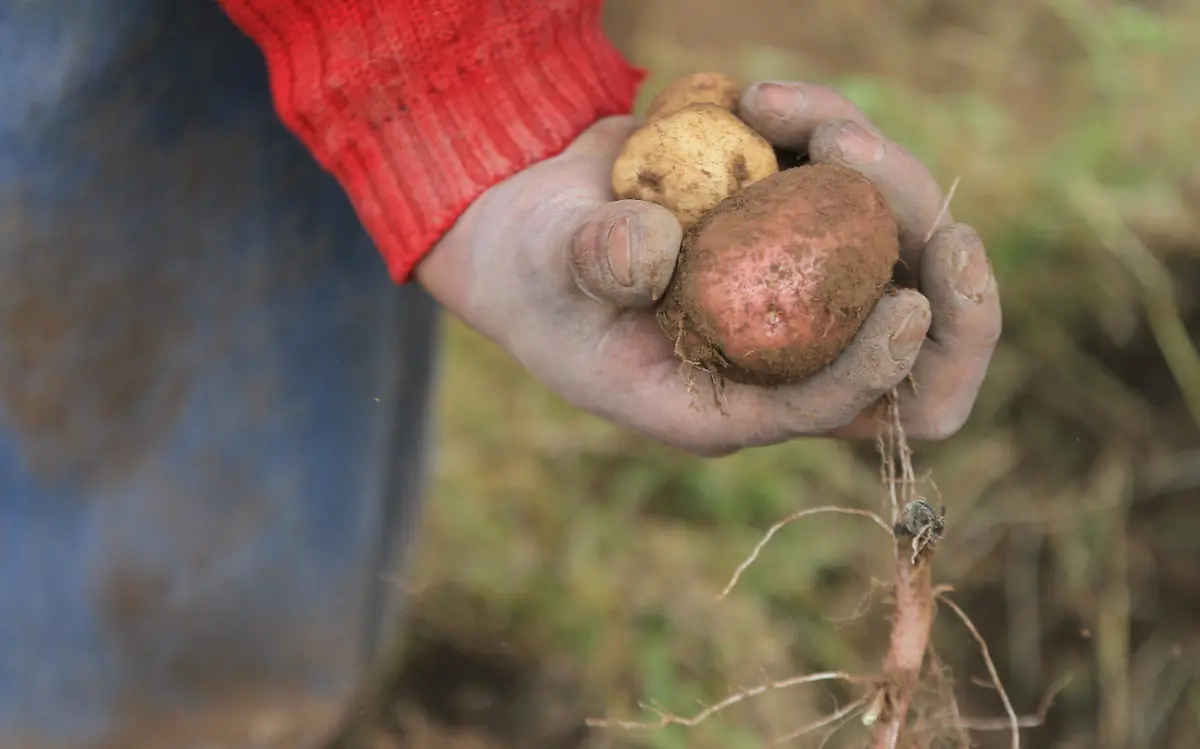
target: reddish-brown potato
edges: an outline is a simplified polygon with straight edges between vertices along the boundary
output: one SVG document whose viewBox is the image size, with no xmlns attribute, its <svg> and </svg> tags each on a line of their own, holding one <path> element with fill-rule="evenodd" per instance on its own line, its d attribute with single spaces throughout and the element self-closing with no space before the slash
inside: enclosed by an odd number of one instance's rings
<svg viewBox="0 0 1200 749">
<path fill-rule="evenodd" d="M 775 387 L 803 380 L 833 361 L 849 344 L 867 315 L 888 287 L 899 253 L 897 228 L 884 197 L 864 175 L 840 165 L 823 164 L 788 169 L 754 183 L 720 203 L 686 233 L 676 271 L 658 311 L 659 322 L 683 359 L 733 382 Z"/>
</svg>

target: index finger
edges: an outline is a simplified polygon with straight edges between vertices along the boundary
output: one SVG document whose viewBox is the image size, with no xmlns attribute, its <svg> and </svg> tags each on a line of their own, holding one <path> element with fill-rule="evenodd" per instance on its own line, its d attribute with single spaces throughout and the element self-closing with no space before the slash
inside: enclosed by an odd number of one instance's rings
<svg viewBox="0 0 1200 749">
<path fill-rule="evenodd" d="M 817 126 L 829 119 L 853 120 L 874 134 L 883 135 L 879 130 L 853 102 L 829 87 L 799 82 L 763 81 L 748 87 L 739 100 L 738 115 L 775 147 L 797 151 L 807 151 L 809 143 Z"/>
<path fill-rule="evenodd" d="M 944 195 L 936 181 L 922 162 L 903 147 L 885 137 L 857 106 L 836 91 L 818 84 L 762 82 L 748 88 L 740 101 L 739 115 L 774 146 L 806 152 L 813 163 L 835 162 L 856 170 L 868 177 L 887 199 L 898 227 L 902 259 L 909 268 L 916 269 L 921 251 L 936 227 L 948 224 L 953 219 L 944 205 Z"/>
</svg>

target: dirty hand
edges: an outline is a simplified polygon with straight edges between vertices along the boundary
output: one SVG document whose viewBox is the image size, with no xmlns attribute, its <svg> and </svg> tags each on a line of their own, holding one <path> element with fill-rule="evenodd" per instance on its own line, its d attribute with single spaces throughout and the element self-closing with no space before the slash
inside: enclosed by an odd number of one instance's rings
<svg viewBox="0 0 1200 749">
<path fill-rule="evenodd" d="M 881 298 L 851 345 L 836 362 L 799 385 L 773 389 L 726 383 L 719 407 L 699 377 L 691 390 L 670 342 L 658 326 L 652 307 L 669 282 L 681 240 L 681 228 L 665 208 L 639 201 L 614 201 L 609 184 L 613 161 L 636 122 L 630 118 L 610 118 L 595 124 L 562 153 L 501 182 L 476 201 L 417 269 L 417 279 L 452 313 L 497 343 L 543 383 L 576 406 L 668 444 L 705 456 L 807 436 L 873 438 L 877 426 L 870 407 L 911 373 L 920 387 L 903 389 L 902 418 L 912 439 L 941 439 L 957 431 L 969 414 L 1000 330 L 997 290 L 978 236 L 945 215 L 927 243 L 924 239 L 943 205 L 943 195 L 920 161 L 881 135 L 852 104 L 829 89 L 805 84 L 758 84 L 745 92 L 740 113 L 775 146 L 809 152 L 813 161 L 839 161 L 868 175 L 889 200 L 899 224 L 903 260 L 914 272 L 916 289 Z"/>
</svg>

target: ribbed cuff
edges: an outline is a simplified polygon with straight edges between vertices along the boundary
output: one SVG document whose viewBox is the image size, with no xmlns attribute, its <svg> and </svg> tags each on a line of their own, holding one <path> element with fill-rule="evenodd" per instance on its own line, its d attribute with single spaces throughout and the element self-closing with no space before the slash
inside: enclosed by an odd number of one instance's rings
<svg viewBox="0 0 1200 749">
<path fill-rule="evenodd" d="M 600 21 L 601 0 L 549 3 L 532 0 L 505 3 L 506 10 L 485 10 L 497 3 L 376 0 L 220 0 L 233 21 L 258 44 L 266 57 L 275 104 L 282 120 L 344 188 L 397 283 L 408 282 L 417 263 L 482 192 L 511 175 L 564 149 L 580 132 L 601 117 L 629 112 L 644 72 L 629 65 L 604 35 Z"/>
</svg>

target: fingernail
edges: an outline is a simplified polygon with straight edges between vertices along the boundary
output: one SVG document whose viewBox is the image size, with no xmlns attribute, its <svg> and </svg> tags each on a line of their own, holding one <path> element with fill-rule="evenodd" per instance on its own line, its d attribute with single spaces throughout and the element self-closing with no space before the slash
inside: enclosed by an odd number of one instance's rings
<svg viewBox="0 0 1200 749">
<path fill-rule="evenodd" d="M 807 101 L 807 93 L 801 85 L 792 82 L 778 81 L 764 81 L 753 85 L 747 93 L 745 98 L 749 107 L 758 110 L 765 109 L 771 111 L 787 113 L 793 113 L 803 108 Z"/>
<path fill-rule="evenodd" d="M 968 247 L 959 250 L 954 256 L 955 274 L 955 286 L 959 293 L 966 298 L 977 301 L 987 289 L 991 281 L 991 274 L 990 265 L 984 253 L 978 248 Z"/>
<path fill-rule="evenodd" d="M 929 323 L 929 311 L 922 307 L 911 312 L 903 324 L 892 336 L 890 340 L 890 350 L 893 358 L 897 360 L 905 360 L 913 357 L 925 339 Z"/>
<path fill-rule="evenodd" d="M 856 123 L 846 122 L 839 129 L 837 140 L 838 147 L 844 159 L 849 163 L 857 165 L 864 165 L 878 162 L 884 156 L 884 146 L 881 140 L 869 133 Z"/>
<path fill-rule="evenodd" d="M 633 220 L 629 215 L 616 220 L 610 229 L 607 241 L 607 254 L 610 267 L 617 282 L 624 286 L 632 286 L 632 254 L 634 250 L 634 244 L 640 241 L 640 236 L 633 224 Z"/>
</svg>

